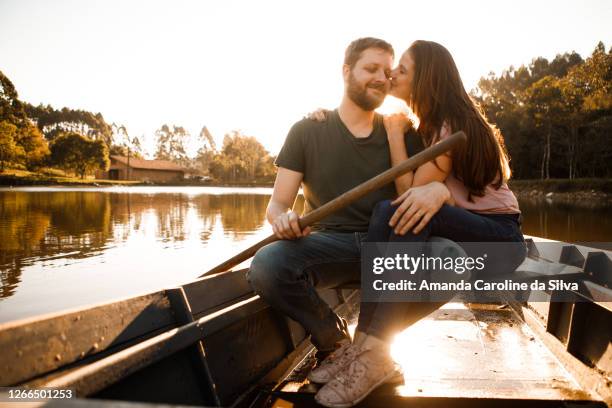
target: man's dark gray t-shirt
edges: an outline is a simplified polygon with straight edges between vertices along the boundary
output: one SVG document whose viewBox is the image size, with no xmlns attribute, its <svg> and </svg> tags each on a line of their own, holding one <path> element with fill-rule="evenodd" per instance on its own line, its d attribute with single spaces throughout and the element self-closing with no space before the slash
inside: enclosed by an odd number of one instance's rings
<svg viewBox="0 0 612 408">
<path fill-rule="evenodd" d="M 372 133 L 367 138 L 355 138 L 341 120 L 336 109 L 328 114 L 325 122 L 318 122 L 308 119 L 301 120 L 292 127 L 275 162 L 277 166 L 303 173 L 303 191 L 305 199 L 304 213 L 310 212 L 391 167 L 390 156 L 386 133 L 381 115 L 376 114 Z M 341 232 L 363 232 L 367 231 L 371 213 L 377 202 L 397 196 L 393 182 L 365 196 L 348 206 L 335 212 L 312 227 L 316 230 L 329 230 Z M 422 149 L 421 139 L 413 132 L 406 134 L 406 144 L 409 156 L 414 154 Z"/>
</svg>

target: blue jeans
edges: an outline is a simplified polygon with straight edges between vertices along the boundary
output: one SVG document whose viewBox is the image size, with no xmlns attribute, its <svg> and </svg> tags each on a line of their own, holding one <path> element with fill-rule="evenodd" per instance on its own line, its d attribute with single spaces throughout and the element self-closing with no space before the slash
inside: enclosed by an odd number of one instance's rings
<svg viewBox="0 0 612 408">
<path fill-rule="evenodd" d="M 520 214 L 477 214 L 461 208 L 444 204 L 424 228 L 417 234 L 409 232 L 402 236 L 396 235 L 388 223 L 396 209 L 388 200 L 378 203 L 373 212 L 368 231 L 367 242 L 424 242 L 433 236 L 443 237 L 458 242 L 524 242 L 524 238 L 520 228 Z M 407 321 L 412 322 L 416 321 L 414 314 L 421 315 L 415 317 L 423 317 L 442 305 L 443 303 L 425 305 L 417 303 L 361 302 L 358 330 L 374 335 L 382 339 L 387 340 L 406 326 Z M 517 246 L 517 253 L 505 254 L 504 258 L 496 261 L 508 271 L 513 271 L 524 259 L 526 255 L 526 246 Z"/>
<path fill-rule="evenodd" d="M 312 343 L 320 350 L 332 350 L 336 342 L 343 338 L 336 315 L 317 293 L 315 288 L 331 288 L 346 283 L 360 280 L 360 265 L 361 243 L 367 237 L 366 233 L 352 232 L 346 233 L 340 232 L 318 231 L 297 240 L 283 240 L 272 243 L 260 249 L 252 261 L 247 278 L 256 293 L 275 309 L 300 323 L 311 336 Z"/>
</svg>

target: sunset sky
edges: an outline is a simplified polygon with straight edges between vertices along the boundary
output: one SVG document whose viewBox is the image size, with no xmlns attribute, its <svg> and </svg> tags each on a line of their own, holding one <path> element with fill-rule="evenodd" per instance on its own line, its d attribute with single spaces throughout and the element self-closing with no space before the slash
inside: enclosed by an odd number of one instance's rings
<svg viewBox="0 0 612 408">
<path fill-rule="evenodd" d="M 277 153 L 291 124 L 316 107 L 335 108 L 342 94 L 341 66 L 344 49 L 351 40 L 364 36 L 376 36 L 391 42 L 399 55 L 415 39 L 435 40 L 446 46 L 453 55 L 468 89 L 475 87 L 479 78 L 491 71 L 498 73 L 509 66 L 527 64 L 537 55 L 553 59 L 556 54 L 574 50 L 587 57 L 600 39 L 609 48 L 612 37 L 612 0 L 570 1 L 317 1 L 166 1 L 0 0 L 0 68 L 14 83 L 22 100 L 102 113 L 107 121 L 125 124 L 131 136 L 146 135 L 150 146 L 153 132 L 163 123 L 183 125 L 195 136 L 205 124 L 220 144 L 225 132 L 236 129 L 258 138 L 271 153 Z"/>
</svg>

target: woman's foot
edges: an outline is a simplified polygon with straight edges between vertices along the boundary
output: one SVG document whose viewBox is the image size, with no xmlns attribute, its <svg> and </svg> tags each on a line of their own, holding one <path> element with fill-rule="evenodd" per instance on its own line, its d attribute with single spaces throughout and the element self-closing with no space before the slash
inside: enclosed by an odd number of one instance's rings
<svg viewBox="0 0 612 408">
<path fill-rule="evenodd" d="M 315 399 L 321 405 L 332 408 L 341 408 L 350 407 L 362 401 L 369 393 L 380 385 L 397 377 L 401 372 L 398 365 L 392 360 L 387 347 L 369 347 L 367 343 L 359 347 L 357 356 L 348 364 L 316 394 Z"/>
</svg>

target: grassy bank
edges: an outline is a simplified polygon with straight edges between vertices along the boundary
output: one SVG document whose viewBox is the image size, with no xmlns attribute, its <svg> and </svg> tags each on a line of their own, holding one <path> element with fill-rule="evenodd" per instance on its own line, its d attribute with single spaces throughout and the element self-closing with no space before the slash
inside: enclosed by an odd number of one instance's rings
<svg viewBox="0 0 612 408">
<path fill-rule="evenodd" d="M 528 192 L 549 193 L 569 193 L 590 192 L 612 194 L 612 179 L 576 179 L 572 180 L 564 179 L 551 179 L 547 180 L 511 180 L 509 186 L 512 190 L 518 193 Z"/>
<path fill-rule="evenodd" d="M 0 173 L 0 186 L 59 186 L 63 185 L 78 186 L 120 185 L 137 185 L 142 183 L 131 181 L 105 180 L 89 178 L 82 179 L 77 177 L 72 177 L 59 174 L 56 170 L 56 174 L 51 173 L 42 173 L 19 170 L 9 169 Z"/>
<path fill-rule="evenodd" d="M 569 195 L 584 194 L 608 196 L 612 197 L 612 179 L 576 179 L 572 180 L 562 179 L 538 180 L 518 180 L 512 179 L 509 184 L 510 188 L 519 196 L 544 196 L 552 194 L 561 195 Z M 87 186 L 110 185 L 152 185 L 138 181 L 106 180 L 90 178 L 83 179 L 76 177 L 71 177 L 56 169 L 47 169 L 42 172 L 31 172 L 23 170 L 10 169 L 0 172 L 0 185 L 8 186 L 47 185 L 78 185 Z M 155 185 L 193 186 L 238 187 L 272 187 L 274 182 L 232 183 L 209 182 L 204 183 L 188 180 L 180 182 L 168 183 L 160 183 Z"/>
<path fill-rule="evenodd" d="M 182 181 L 163 183 L 154 183 L 137 181 L 109 180 L 90 178 L 83 179 L 66 175 L 63 171 L 55 169 L 46 169 L 40 172 L 33 172 L 17 169 L 8 169 L 0 173 L 0 186 L 96 186 L 128 185 L 135 186 L 142 185 L 149 186 L 153 185 L 160 186 L 203 186 L 226 187 L 273 187 L 274 181 L 256 181 L 249 183 L 242 182 L 230 183 L 208 182 L 202 182 L 186 179 Z"/>
<path fill-rule="evenodd" d="M 609 208 L 612 204 L 612 179 L 577 179 L 573 180 L 557 179 L 550 180 L 511 180 L 509 186 L 518 198 L 523 201 L 556 203 L 587 208 Z"/>
</svg>

